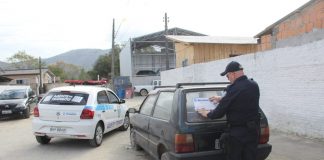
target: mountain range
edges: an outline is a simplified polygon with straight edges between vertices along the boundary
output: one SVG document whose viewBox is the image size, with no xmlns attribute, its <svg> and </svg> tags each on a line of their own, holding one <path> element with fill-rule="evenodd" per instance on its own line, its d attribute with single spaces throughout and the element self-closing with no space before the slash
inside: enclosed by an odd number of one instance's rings
<svg viewBox="0 0 324 160">
<path fill-rule="evenodd" d="M 72 50 L 46 59 L 42 59 L 47 65 L 51 64 L 55 64 L 57 62 L 62 61 L 65 63 L 76 65 L 87 70 L 91 70 L 94 65 L 99 57 L 100 56 L 109 53 L 110 50 L 94 49 L 75 49 L 77 50 Z M 0 66 L 3 70 L 4 69 L 10 68 L 10 64 L 3 62 L 0 61 Z"/>
</svg>

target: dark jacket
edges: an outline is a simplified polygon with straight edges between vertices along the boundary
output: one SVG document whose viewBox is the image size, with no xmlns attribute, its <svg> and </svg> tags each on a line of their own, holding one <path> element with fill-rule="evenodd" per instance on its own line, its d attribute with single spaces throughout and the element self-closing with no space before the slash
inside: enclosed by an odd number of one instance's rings
<svg viewBox="0 0 324 160">
<path fill-rule="evenodd" d="M 235 80 L 233 84 L 229 85 L 226 90 L 226 94 L 220 101 L 217 107 L 208 114 L 208 118 L 214 119 L 224 117 L 225 113 L 230 127 L 230 135 L 231 135 L 240 139 L 244 139 L 248 140 L 247 137 L 254 137 L 258 135 L 256 133 L 260 118 L 259 111 L 259 100 L 260 94 L 258 85 L 255 81 L 249 80 L 246 76 L 242 76 Z"/>
</svg>

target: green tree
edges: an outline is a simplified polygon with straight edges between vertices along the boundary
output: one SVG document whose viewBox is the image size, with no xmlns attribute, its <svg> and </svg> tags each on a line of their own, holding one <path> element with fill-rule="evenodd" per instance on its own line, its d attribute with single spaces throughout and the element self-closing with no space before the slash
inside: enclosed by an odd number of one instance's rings
<svg viewBox="0 0 324 160">
<path fill-rule="evenodd" d="M 88 72 L 92 79 L 97 79 L 98 74 L 101 78 L 106 78 L 110 79 L 111 77 L 111 71 L 112 57 L 111 50 L 109 55 L 101 55 L 97 60 L 93 68 L 94 69 Z M 119 63 L 120 65 L 119 56 L 121 50 L 121 46 L 120 45 L 116 45 L 115 47 L 114 58 L 114 70 L 115 76 L 119 76 L 120 74 L 120 68 Z"/>
<path fill-rule="evenodd" d="M 54 64 L 50 65 L 49 66 L 50 69 L 55 75 L 60 77 L 62 81 L 69 79 L 78 79 L 80 76 L 81 72 L 81 68 L 78 66 L 71 64 L 66 63 L 62 61 L 60 61 Z"/>
<path fill-rule="evenodd" d="M 111 58 L 109 56 L 105 55 L 101 55 L 97 60 L 93 68 L 93 70 L 88 72 L 92 79 L 97 79 L 98 74 L 99 76 L 99 77 L 103 78 L 107 78 L 108 77 L 108 73 L 111 73 Z"/>
<path fill-rule="evenodd" d="M 90 75 L 86 72 L 85 71 L 83 67 L 80 72 L 79 79 L 82 80 L 90 80 L 91 79 Z"/>
<path fill-rule="evenodd" d="M 12 56 L 8 58 L 7 59 L 10 64 L 11 62 L 11 65 L 18 69 L 34 69 L 39 68 L 39 60 L 36 58 L 30 55 L 29 55 L 24 51 L 19 51 Z M 46 65 L 43 61 L 41 67 L 45 67 Z"/>
<path fill-rule="evenodd" d="M 63 69 L 59 67 L 55 64 L 51 64 L 53 65 L 49 65 L 48 67 L 51 72 L 56 76 L 61 78 L 63 80 L 67 79 L 66 78 L 66 76 Z"/>
</svg>

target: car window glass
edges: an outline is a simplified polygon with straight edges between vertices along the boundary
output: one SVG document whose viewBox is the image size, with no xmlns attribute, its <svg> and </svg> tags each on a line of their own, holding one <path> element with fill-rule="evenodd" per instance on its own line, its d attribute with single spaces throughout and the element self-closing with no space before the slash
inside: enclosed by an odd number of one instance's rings
<svg viewBox="0 0 324 160">
<path fill-rule="evenodd" d="M 186 96 L 186 102 L 187 120 L 189 122 L 196 122 L 221 120 L 225 120 L 226 118 L 225 116 L 219 119 L 212 120 L 205 118 L 198 114 L 195 110 L 194 103 L 194 99 L 197 98 L 208 98 L 214 96 L 223 96 L 224 93 L 223 90 L 212 91 L 208 90 L 210 91 L 194 91 L 186 93 L 185 98 Z"/>
<path fill-rule="evenodd" d="M 26 89 L 9 89 L 7 90 L 3 90 L 5 91 L 1 92 L 0 96 L 0 100 L 4 100 L 17 99 L 22 99 L 27 98 Z"/>
<path fill-rule="evenodd" d="M 44 97 L 40 103 L 43 104 L 47 104 L 64 105 L 86 105 L 88 100 L 89 94 L 81 93 L 63 92 L 51 92 L 47 94 L 46 97 Z"/>
<path fill-rule="evenodd" d="M 29 88 L 28 91 L 28 96 L 30 97 L 34 95 L 35 94 L 32 89 Z"/>
<path fill-rule="evenodd" d="M 115 103 L 119 101 L 119 100 L 112 92 L 108 91 L 108 96 L 110 104 L 111 103 Z"/>
<path fill-rule="evenodd" d="M 140 113 L 146 115 L 151 115 L 152 107 L 153 109 L 154 103 L 155 101 L 157 96 L 155 95 L 150 95 L 150 97 L 149 95 L 143 103 L 140 109 Z"/>
<path fill-rule="evenodd" d="M 109 103 L 108 97 L 106 91 L 101 91 L 99 92 L 98 92 L 97 96 L 97 100 L 98 104 L 104 104 Z"/>
<path fill-rule="evenodd" d="M 173 97 L 174 93 L 172 92 L 161 92 L 156 103 L 156 105 L 154 109 L 153 117 L 159 118 L 162 119 L 169 120 L 170 118 L 171 111 L 172 107 Z"/>
</svg>

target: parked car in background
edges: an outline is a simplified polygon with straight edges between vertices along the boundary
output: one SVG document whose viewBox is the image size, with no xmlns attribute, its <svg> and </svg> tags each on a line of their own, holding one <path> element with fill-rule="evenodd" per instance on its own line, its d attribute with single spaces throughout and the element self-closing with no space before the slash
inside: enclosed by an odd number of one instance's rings
<svg viewBox="0 0 324 160">
<path fill-rule="evenodd" d="M 10 86 L 1 86 L 0 89 L 0 117 L 17 117 L 19 116 L 23 118 L 29 118 L 32 110 L 33 110 L 36 105 L 38 101 L 34 91 L 32 90 L 30 86 L 12 86 L 8 85 Z"/>
<path fill-rule="evenodd" d="M 197 98 L 208 98 L 215 95 L 222 96 L 228 83 L 192 83 L 190 84 L 179 84 L 175 87 L 163 88 L 159 88 L 152 91 L 145 99 L 138 110 L 134 108 L 129 109 L 129 113 L 135 113 L 131 116 L 130 123 L 130 139 L 132 147 L 136 149 L 143 149 L 156 159 L 167 160 L 193 159 L 197 160 L 226 159 L 224 152 L 223 146 L 217 143 L 227 128 L 227 121 L 226 116 L 219 119 L 212 120 L 203 117 L 195 111 L 194 101 Z M 257 160 L 265 160 L 271 151 L 272 147 L 269 143 L 269 128 L 266 116 L 260 108 L 261 119 L 260 120 L 260 137 L 258 147 Z"/>
<path fill-rule="evenodd" d="M 134 92 L 137 93 L 138 93 L 142 96 L 146 96 L 150 91 L 154 89 L 154 87 L 161 86 L 161 80 L 153 80 L 151 83 L 151 85 L 135 85 L 134 88 Z"/>
<path fill-rule="evenodd" d="M 158 73 L 155 72 L 151 70 L 141 70 L 137 72 L 136 75 L 137 76 L 158 76 Z"/>
<path fill-rule="evenodd" d="M 103 136 L 106 133 L 115 129 L 119 129 L 124 131 L 128 129 L 129 125 L 129 120 L 128 107 L 124 104 L 125 100 L 120 99 L 113 91 L 107 88 L 94 86 L 85 86 L 82 85 L 78 86 L 68 86 L 55 88 L 49 91 L 42 99 L 34 110 L 34 117 L 32 123 L 32 129 L 37 141 L 41 144 L 46 144 L 50 142 L 51 138 L 58 137 L 80 139 L 89 139 L 90 145 L 96 147 L 101 145 Z"/>
</svg>

